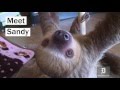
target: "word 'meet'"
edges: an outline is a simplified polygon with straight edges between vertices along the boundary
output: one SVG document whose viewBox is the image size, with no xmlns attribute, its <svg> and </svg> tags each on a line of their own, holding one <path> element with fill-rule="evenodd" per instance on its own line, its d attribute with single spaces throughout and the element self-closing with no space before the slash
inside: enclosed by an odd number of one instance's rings
<svg viewBox="0 0 120 90">
<path fill-rule="evenodd" d="M 5 36 L 7 36 L 12 37 L 10 36 L 15 37 L 20 37 L 18 36 L 23 37 L 25 36 L 26 37 L 30 37 L 31 35 L 31 29 L 29 28 L 5 28 Z"/>
<path fill-rule="evenodd" d="M 27 17 L 25 16 L 18 16 L 20 17 L 17 16 L 15 17 L 6 17 L 5 21 L 5 25 L 27 25 Z"/>
</svg>

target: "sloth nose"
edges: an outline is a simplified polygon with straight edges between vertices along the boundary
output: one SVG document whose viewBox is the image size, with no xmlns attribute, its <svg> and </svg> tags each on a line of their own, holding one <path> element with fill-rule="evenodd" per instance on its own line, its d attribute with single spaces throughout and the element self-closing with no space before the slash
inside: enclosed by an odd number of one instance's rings
<svg viewBox="0 0 120 90">
<path fill-rule="evenodd" d="M 68 32 L 67 34 L 67 32 L 62 30 L 59 30 L 55 32 L 54 37 L 56 40 L 61 41 L 69 41 L 70 40 L 70 36 Z"/>
<path fill-rule="evenodd" d="M 67 46 L 71 43 L 72 39 L 72 36 L 67 32 L 63 30 L 60 30 L 56 31 L 53 35 L 53 43 L 57 45 L 59 48 L 63 48 Z"/>
</svg>

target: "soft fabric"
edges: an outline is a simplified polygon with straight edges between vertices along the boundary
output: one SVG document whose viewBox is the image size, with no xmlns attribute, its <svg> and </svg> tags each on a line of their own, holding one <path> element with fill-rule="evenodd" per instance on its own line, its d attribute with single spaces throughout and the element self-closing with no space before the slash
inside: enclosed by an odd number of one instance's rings
<svg viewBox="0 0 120 90">
<path fill-rule="evenodd" d="M 28 62 L 29 60 L 33 58 L 34 54 L 35 53 L 31 50 L 26 49 L 22 48 L 19 47 L 11 43 L 2 37 L 0 35 L 0 78 L 9 78 L 19 70 L 23 65 L 24 64 Z"/>
</svg>

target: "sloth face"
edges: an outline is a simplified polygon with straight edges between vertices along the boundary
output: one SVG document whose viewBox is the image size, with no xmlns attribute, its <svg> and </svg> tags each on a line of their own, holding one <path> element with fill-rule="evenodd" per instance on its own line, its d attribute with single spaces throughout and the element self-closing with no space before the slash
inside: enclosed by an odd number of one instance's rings
<svg viewBox="0 0 120 90">
<path fill-rule="evenodd" d="M 79 63 L 80 65 L 80 50 L 81 50 L 79 45 L 78 43 L 69 32 L 62 30 L 58 30 L 55 32 L 51 33 L 43 38 L 41 45 L 41 46 L 37 51 L 37 58 L 38 56 L 37 60 L 38 64 L 42 71 L 48 75 L 52 76 L 53 77 L 62 77 L 63 74 L 64 76 L 64 77 L 71 73 L 76 67 Z"/>
</svg>

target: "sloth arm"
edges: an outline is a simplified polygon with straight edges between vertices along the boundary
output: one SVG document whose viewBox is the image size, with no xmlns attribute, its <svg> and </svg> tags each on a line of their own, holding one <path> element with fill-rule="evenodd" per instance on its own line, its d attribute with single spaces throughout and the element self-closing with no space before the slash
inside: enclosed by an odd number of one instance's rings
<svg viewBox="0 0 120 90">
<path fill-rule="evenodd" d="M 110 13 L 108 11 L 104 20 L 98 23 L 93 31 L 84 36 L 79 35 L 75 35 L 77 39 L 80 44 L 81 47 L 87 49 L 82 51 L 88 55 L 88 59 L 89 58 L 94 62 L 95 62 L 101 59 L 104 54 L 105 53 L 111 48 L 120 42 L 120 12 L 116 12 Z"/>
<path fill-rule="evenodd" d="M 43 35 L 44 35 L 50 32 L 53 32 L 59 29 L 58 23 L 59 25 L 59 19 L 57 15 L 56 16 L 56 12 L 51 12 L 53 13 L 49 12 L 39 12 L 40 21 L 40 25 L 42 29 Z"/>
</svg>

